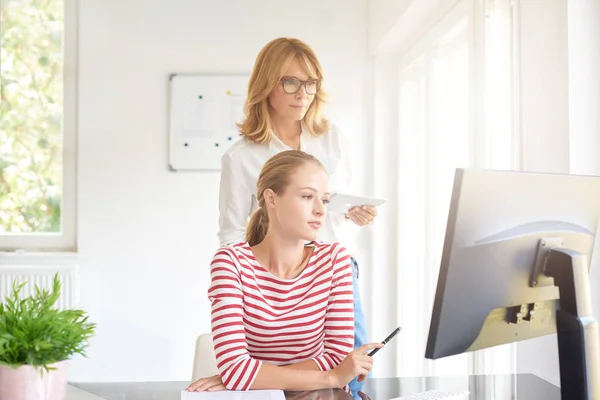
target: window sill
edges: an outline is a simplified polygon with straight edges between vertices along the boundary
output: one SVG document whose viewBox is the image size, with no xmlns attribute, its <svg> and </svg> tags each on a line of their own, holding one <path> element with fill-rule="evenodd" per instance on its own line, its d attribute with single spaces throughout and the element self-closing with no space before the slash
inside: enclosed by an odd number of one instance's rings
<svg viewBox="0 0 600 400">
<path fill-rule="evenodd" d="M 75 252 L 52 252 L 16 251 L 0 251 L 0 266 L 5 265 L 17 266 L 22 265 L 62 265 L 77 264 L 79 261 L 79 254 Z"/>
</svg>

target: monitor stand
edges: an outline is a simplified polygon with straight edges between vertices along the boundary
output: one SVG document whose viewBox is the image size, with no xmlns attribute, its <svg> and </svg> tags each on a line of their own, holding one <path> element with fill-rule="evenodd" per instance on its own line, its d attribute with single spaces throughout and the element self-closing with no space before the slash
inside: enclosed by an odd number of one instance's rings
<svg viewBox="0 0 600 400">
<path fill-rule="evenodd" d="M 549 277 L 554 278 L 554 285 L 558 287 L 560 296 L 559 305 L 556 317 L 559 357 L 561 390 L 561 398 L 566 399 L 578 399 L 585 400 L 600 399 L 600 348 L 598 323 L 592 312 L 588 270 L 588 261 L 585 255 L 573 250 L 561 247 L 556 242 L 556 237 L 548 240 L 542 239 L 538 251 L 538 259 L 535 266 L 542 266 L 540 272 Z"/>
</svg>

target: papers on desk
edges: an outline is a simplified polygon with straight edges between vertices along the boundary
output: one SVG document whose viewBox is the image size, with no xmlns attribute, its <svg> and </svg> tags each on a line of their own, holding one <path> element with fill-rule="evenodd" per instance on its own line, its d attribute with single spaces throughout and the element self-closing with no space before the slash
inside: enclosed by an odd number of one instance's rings
<svg viewBox="0 0 600 400">
<path fill-rule="evenodd" d="M 229 391 L 229 390 L 210 392 L 189 392 L 185 390 L 181 390 L 181 400 L 285 400 L 284 392 L 281 390 L 261 390 L 239 391 Z"/>
</svg>

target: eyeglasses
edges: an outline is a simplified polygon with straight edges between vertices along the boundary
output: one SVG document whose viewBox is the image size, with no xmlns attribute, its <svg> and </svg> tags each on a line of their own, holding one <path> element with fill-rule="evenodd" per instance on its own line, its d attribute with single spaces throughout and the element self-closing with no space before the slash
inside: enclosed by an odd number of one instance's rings
<svg viewBox="0 0 600 400">
<path fill-rule="evenodd" d="M 294 94 L 298 92 L 303 85 L 305 90 L 308 95 L 315 95 L 318 91 L 320 87 L 320 79 L 311 79 L 304 81 L 294 77 L 283 77 L 281 80 L 282 86 L 284 91 L 289 94 Z"/>
</svg>

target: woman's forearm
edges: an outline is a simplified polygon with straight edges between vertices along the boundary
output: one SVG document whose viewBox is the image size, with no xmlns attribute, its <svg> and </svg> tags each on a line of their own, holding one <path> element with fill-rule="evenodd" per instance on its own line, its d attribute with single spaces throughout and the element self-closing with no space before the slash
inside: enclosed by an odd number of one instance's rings
<svg viewBox="0 0 600 400">
<path fill-rule="evenodd" d="M 254 390 L 269 389 L 278 389 L 295 391 L 308 390 L 317 390 L 338 387 L 334 374 L 330 371 L 325 371 L 306 369 L 294 369 L 289 366 L 283 367 L 262 363 L 257 375 L 250 388 Z M 306 367 L 308 361 L 316 365 L 311 359 L 294 365 L 302 364 L 302 367 Z"/>
<path fill-rule="evenodd" d="M 312 359 L 308 359 L 301 362 L 296 363 L 287 365 L 286 366 L 282 366 L 282 368 L 300 370 L 307 370 L 320 371 L 320 369 L 315 360 Z"/>
</svg>

